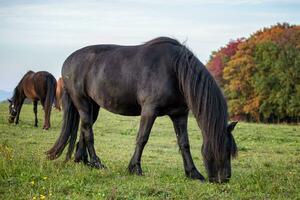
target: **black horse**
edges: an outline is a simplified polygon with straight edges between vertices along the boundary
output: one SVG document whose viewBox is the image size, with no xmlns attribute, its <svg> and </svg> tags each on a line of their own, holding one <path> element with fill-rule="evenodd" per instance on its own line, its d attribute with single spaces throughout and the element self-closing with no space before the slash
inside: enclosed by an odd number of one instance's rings
<svg viewBox="0 0 300 200">
<path fill-rule="evenodd" d="M 141 115 L 140 125 L 136 141 L 136 148 L 128 167 L 129 172 L 142 176 L 141 158 L 144 147 L 148 140 L 153 123 L 158 116 L 168 115 L 172 120 L 181 152 L 186 176 L 194 179 L 205 180 L 196 168 L 191 156 L 187 128 L 188 112 L 192 111 L 202 131 L 203 139 L 202 153 L 210 182 L 227 182 L 231 176 L 231 158 L 237 154 L 237 148 L 231 131 L 235 128 L 236 122 L 228 124 L 227 105 L 221 91 L 213 78 L 203 64 L 183 45 L 176 40 L 164 37 L 160 37 L 147 42 L 142 45 L 133 46 L 103 45 L 89 46 L 76 51 L 67 58 L 63 65 L 62 75 L 65 88 L 63 95 L 63 109 L 64 113 L 62 130 L 60 136 L 54 145 L 47 153 L 50 159 L 54 159 L 60 156 L 69 141 L 69 145 L 66 160 L 70 159 L 75 146 L 79 122 L 81 118 L 81 132 L 75 155 L 75 162 L 83 161 L 96 168 L 104 168 L 94 149 L 93 125 L 97 118 L 100 106 L 111 112 L 128 116 L 134 116 Z M 88 152 L 90 157 L 88 162 Z"/>
<path fill-rule="evenodd" d="M 55 99 L 56 87 L 56 80 L 53 75 L 48 72 L 44 71 L 36 72 L 36 73 L 32 71 L 28 71 L 23 77 L 14 90 L 13 98 L 7 100 L 10 102 L 9 109 L 9 122 L 11 123 L 15 122 L 15 124 L 19 124 L 19 117 L 21 109 L 25 99 L 28 98 L 32 100 L 34 108 L 33 109 L 35 116 L 35 124 L 36 128 L 38 123 L 37 114 L 37 109 L 38 101 L 40 100 L 45 112 L 45 117 L 44 122 L 43 129 L 50 129 L 50 120 L 51 108 L 53 103 Z M 58 105 L 55 106 L 58 107 Z"/>
</svg>

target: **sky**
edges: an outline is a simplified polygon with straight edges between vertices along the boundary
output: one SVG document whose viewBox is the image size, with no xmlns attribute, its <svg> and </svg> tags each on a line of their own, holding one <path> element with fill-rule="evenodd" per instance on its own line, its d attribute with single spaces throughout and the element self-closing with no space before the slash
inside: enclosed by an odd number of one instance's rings
<svg viewBox="0 0 300 200">
<path fill-rule="evenodd" d="M 248 37 L 256 31 L 264 27 L 268 27 L 279 22 L 287 22 L 291 24 L 300 24 L 300 0 L 294 0 L 182 0 L 72 0 L 0 0 L 0 90 L 12 91 L 22 77 L 28 70 L 39 71 L 46 70 L 53 74 L 56 78 L 60 77 L 60 73 L 63 62 L 72 52 L 87 45 L 98 44 L 109 44 L 136 45 L 159 36 L 169 36 L 185 43 L 204 64 L 208 61 L 211 52 L 218 49 L 233 39 Z"/>
</svg>

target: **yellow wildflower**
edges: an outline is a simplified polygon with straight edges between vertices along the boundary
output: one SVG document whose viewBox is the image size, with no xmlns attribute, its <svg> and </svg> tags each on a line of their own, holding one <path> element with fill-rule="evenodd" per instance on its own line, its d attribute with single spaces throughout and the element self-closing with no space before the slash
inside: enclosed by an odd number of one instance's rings
<svg viewBox="0 0 300 200">
<path fill-rule="evenodd" d="M 49 177 L 44 176 L 46 177 L 43 177 L 44 181 L 45 180 Z"/>
<path fill-rule="evenodd" d="M 37 197 L 33 196 L 32 200 L 36 200 L 36 198 Z"/>
<path fill-rule="evenodd" d="M 41 194 L 40 197 L 41 200 L 44 200 L 46 197 L 45 196 Z"/>
<path fill-rule="evenodd" d="M 31 184 L 34 185 L 36 183 L 33 181 L 31 181 Z"/>
</svg>

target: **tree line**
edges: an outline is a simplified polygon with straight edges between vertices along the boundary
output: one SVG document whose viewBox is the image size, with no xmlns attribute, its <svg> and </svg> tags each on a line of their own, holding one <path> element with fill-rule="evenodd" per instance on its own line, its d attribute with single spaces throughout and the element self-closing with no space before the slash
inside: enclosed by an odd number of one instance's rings
<svg viewBox="0 0 300 200">
<path fill-rule="evenodd" d="M 212 53 L 208 62 L 207 66 L 216 80 L 223 90 L 228 102 L 231 117 L 238 120 L 243 120 L 261 122 L 300 122 L 300 26 L 286 23 L 278 24 L 265 28 L 254 33 L 247 38 L 241 38 L 230 41 L 227 45 Z"/>
</svg>

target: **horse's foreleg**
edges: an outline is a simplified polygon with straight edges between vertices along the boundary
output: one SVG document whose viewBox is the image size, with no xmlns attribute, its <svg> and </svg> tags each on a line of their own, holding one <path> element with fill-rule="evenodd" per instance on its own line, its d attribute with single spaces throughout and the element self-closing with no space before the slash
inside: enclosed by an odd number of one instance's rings
<svg viewBox="0 0 300 200">
<path fill-rule="evenodd" d="M 141 158 L 143 150 L 148 140 L 151 130 L 151 129 L 156 118 L 156 114 L 154 109 L 150 107 L 146 106 L 145 105 L 142 109 L 140 124 L 140 125 L 136 141 L 136 145 L 134 154 L 133 155 L 129 164 L 128 169 L 130 173 L 134 173 L 138 175 L 142 175 L 141 162 Z"/>
<path fill-rule="evenodd" d="M 181 116 L 170 116 L 171 119 L 173 123 L 178 143 L 182 155 L 184 166 L 186 176 L 193 179 L 198 179 L 202 181 L 206 180 L 203 177 L 200 173 L 195 166 L 195 165 L 191 156 L 187 129 L 187 125 L 188 113 L 187 113 Z"/>
<path fill-rule="evenodd" d="M 18 108 L 16 117 L 15 122 L 15 124 L 18 124 L 19 122 L 19 118 L 22 106 L 23 106 L 23 103 L 25 99 L 22 99 L 19 107 Z"/>
<path fill-rule="evenodd" d="M 34 126 L 37 127 L 38 125 L 37 111 L 37 109 L 38 101 L 33 101 L 33 109 L 35 116 L 35 122 Z"/>
</svg>

